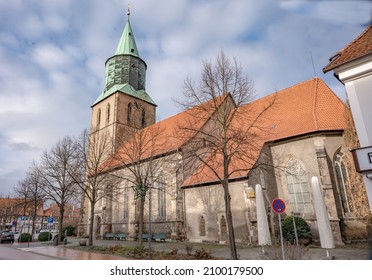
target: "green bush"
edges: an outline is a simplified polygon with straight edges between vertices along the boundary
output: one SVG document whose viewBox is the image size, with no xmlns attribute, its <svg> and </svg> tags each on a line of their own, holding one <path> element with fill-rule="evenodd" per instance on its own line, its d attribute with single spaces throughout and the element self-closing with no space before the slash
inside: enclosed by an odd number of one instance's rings
<svg viewBox="0 0 372 280">
<path fill-rule="evenodd" d="M 31 234 L 27 233 L 22 233 L 19 237 L 18 241 L 21 242 L 25 242 L 32 241 L 32 237 Z"/>
<path fill-rule="evenodd" d="M 38 237 L 38 240 L 41 241 L 50 241 L 52 238 L 52 234 L 49 234 L 49 232 L 41 232 Z"/>
<path fill-rule="evenodd" d="M 295 217 L 295 221 L 296 225 L 298 239 L 303 243 L 307 243 L 307 244 L 311 242 L 312 236 L 310 227 L 306 221 L 301 217 Z M 283 238 L 291 243 L 295 243 L 295 235 L 293 221 L 293 217 L 291 216 L 286 216 L 282 223 L 283 234 Z"/>
<path fill-rule="evenodd" d="M 67 232 L 66 233 L 66 235 L 69 236 L 75 235 L 75 232 L 76 228 L 70 225 L 66 226 L 63 230 L 63 233 Z"/>
</svg>

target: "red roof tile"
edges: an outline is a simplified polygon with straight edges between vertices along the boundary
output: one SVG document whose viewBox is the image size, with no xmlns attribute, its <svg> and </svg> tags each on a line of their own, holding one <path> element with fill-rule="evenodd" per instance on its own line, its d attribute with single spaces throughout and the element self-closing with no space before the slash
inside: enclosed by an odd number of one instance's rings
<svg viewBox="0 0 372 280">
<path fill-rule="evenodd" d="M 369 26 L 353 41 L 351 43 L 341 50 L 334 56 L 330 59 L 330 63 L 323 69 L 324 74 L 325 73 L 347 63 L 372 53 L 372 26 Z"/>
</svg>

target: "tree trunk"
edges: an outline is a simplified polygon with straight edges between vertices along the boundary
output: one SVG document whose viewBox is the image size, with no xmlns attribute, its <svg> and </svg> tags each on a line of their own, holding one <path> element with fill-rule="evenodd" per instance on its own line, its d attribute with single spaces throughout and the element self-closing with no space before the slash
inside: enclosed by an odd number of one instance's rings
<svg viewBox="0 0 372 280">
<path fill-rule="evenodd" d="M 58 245 L 60 240 L 61 240 L 61 237 L 63 233 L 62 231 L 63 227 L 64 211 L 64 206 L 62 203 L 60 206 L 59 217 L 59 219 L 58 236 L 57 240 L 56 245 Z"/>
<path fill-rule="evenodd" d="M 89 236 L 88 245 L 91 246 L 93 245 L 93 238 L 94 222 L 94 217 L 95 203 L 93 203 L 91 202 L 90 216 L 89 221 L 90 219 L 89 228 Z"/>
<path fill-rule="evenodd" d="M 138 220 L 139 224 L 139 229 L 138 227 L 139 233 L 139 240 L 141 247 L 143 244 L 143 230 L 144 212 L 144 202 L 140 197 L 139 214 Z"/>
<path fill-rule="evenodd" d="M 232 214 L 231 209 L 231 199 L 229 191 L 228 181 L 224 180 L 222 183 L 224 191 L 224 197 L 226 209 L 226 218 L 228 230 L 229 238 L 230 255 L 231 259 L 235 260 L 239 259 L 237 257 L 237 255 L 235 240 L 235 236 L 234 231 Z"/>
</svg>

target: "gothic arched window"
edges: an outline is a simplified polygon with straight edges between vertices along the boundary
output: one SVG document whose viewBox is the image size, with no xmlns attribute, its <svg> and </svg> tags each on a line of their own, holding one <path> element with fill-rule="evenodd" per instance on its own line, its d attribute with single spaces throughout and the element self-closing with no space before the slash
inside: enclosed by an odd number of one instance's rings
<svg viewBox="0 0 372 280">
<path fill-rule="evenodd" d="M 347 193 L 347 190 L 349 186 L 349 179 L 348 174 L 343 158 L 344 154 L 340 151 L 336 154 L 334 163 L 335 167 L 337 183 L 339 191 L 341 205 L 344 212 L 345 213 L 351 212 L 350 207 L 349 201 Z"/>
<path fill-rule="evenodd" d="M 142 118 L 141 123 L 143 129 L 146 125 L 146 118 L 145 120 L 146 117 L 145 110 L 143 107 L 142 112 Z"/>
<path fill-rule="evenodd" d="M 98 109 L 97 116 L 97 126 L 99 126 L 101 122 L 101 109 Z"/>
<path fill-rule="evenodd" d="M 311 201 L 311 197 L 309 192 L 309 188 L 308 184 L 307 175 L 302 164 L 297 160 L 291 159 L 287 165 L 286 175 L 288 192 L 289 202 L 291 211 L 295 212 L 304 213 L 312 213 L 313 209 Z"/>
<path fill-rule="evenodd" d="M 130 189 L 127 185 L 124 189 L 124 219 L 128 219 L 129 217 L 129 193 Z"/>
<path fill-rule="evenodd" d="M 166 195 L 164 178 L 164 174 L 161 174 L 158 181 L 158 216 L 161 217 L 165 217 L 166 215 Z"/>
<path fill-rule="evenodd" d="M 107 107 L 106 116 L 106 120 L 108 124 L 110 121 L 110 113 L 111 115 L 110 108 L 110 104 L 108 104 Z"/>
<path fill-rule="evenodd" d="M 220 219 L 220 231 L 221 239 L 226 239 L 227 237 L 227 225 L 226 218 L 222 215 Z"/>
<path fill-rule="evenodd" d="M 201 216 L 199 220 L 199 232 L 200 236 L 205 236 L 206 234 L 206 225 L 205 220 L 203 216 Z"/>
<path fill-rule="evenodd" d="M 127 117 L 127 124 L 131 124 L 132 107 L 132 103 L 130 103 L 128 104 Z"/>
</svg>

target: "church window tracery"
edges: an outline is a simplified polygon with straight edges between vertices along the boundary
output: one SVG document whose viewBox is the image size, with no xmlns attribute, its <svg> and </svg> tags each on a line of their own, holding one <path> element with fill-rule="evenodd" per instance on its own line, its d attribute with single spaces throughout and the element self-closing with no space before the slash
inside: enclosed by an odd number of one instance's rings
<svg viewBox="0 0 372 280">
<path fill-rule="evenodd" d="M 344 161 L 344 155 L 341 151 L 336 154 L 334 165 L 335 165 L 336 176 L 337 182 L 340 198 L 341 205 L 344 213 L 348 213 L 351 212 L 350 207 L 349 201 L 347 193 L 347 190 L 349 186 L 349 178 L 347 170 Z"/>
<path fill-rule="evenodd" d="M 310 193 L 309 192 L 309 188 L 307 179 L 307 175 L 302 164 L 297 160 L 291 159 L 287 165 L 286 175 L 288 192 L 289 202 L 291 211 L 295 212 L 304 213 L 313 213 L 313 210 Z"/>
</svg>

